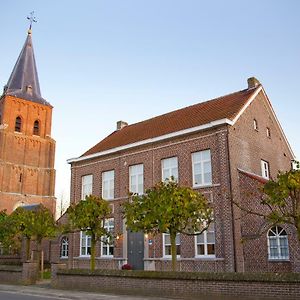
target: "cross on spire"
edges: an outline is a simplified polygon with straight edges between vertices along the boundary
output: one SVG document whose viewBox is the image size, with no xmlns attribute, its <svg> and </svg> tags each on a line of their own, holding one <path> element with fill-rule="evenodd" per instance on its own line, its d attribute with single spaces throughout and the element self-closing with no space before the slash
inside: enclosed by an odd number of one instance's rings
<svg viewBox="0 0 300 300">
<path fill-rule="evenodd" d="M 27 16 L 28 21 L 29 19 L 30 24 L 29 28 L 28 33 L 31 33 L 32 25 L 32 23 L 36 23 L 37 21 L 34 15 L 34 11 L 32 11 L 31 13 L 30 11 L 30 16 Z"/>
</svg>

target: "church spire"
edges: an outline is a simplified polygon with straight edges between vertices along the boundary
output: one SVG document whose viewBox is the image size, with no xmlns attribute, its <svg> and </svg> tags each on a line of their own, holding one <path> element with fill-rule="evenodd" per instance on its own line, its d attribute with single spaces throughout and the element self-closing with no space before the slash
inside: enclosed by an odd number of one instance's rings
<svg viewBox="0 0 300 300">
<path fill-rule="evenodd" d="M 4 95 L 10 95 L 18 97 L 27 100 L 39 103 L 46 105 L 50 105 L 46 101 L 41 95 L 38 76 L 33 47 L 32 42 L 32 29 L 31 31 L 32 22 L 36 22 L 32 14 L 31 18 L 27 17 L 30 21 L 30 26 L 27 37 L 25 43 L 17 60 L 7 84 L 4 88 Z"/>
</svg>

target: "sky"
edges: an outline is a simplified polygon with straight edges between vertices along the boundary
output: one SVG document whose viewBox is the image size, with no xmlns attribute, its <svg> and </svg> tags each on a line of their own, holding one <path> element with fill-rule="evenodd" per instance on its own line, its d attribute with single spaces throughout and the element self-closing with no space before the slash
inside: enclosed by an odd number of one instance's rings
<svg viewBox="0 0 300 300">
<path fill-rule="evenodd" d="M 116 122 L 121 119 L 131 124 L 161 114 L 246 88 L 248 77 L 255 76 L 263 85 L 286 135 L 297 158 L 300 159 L 300 88 L 300 0 L 254 0 L 250 1 L 230 0 L 224 1 L 180 0 L 115 0 L 59 1 L 1 0 L 0 21 L 1 45 L 0 50 L 0 87 L 5 85 L 25 41 L 29 24 L 26 17 L 34 10 L 37 22 L 33 24 L 33 43 L 38 70 L 42 96 L 53 105 L 52 136 L 56 141 L 56 193 L 58 207 L 66 206 L 69 200 L 70 178 L 70 167 L 65 160 L 79 156 L 116 129 Z"/>
</svg>

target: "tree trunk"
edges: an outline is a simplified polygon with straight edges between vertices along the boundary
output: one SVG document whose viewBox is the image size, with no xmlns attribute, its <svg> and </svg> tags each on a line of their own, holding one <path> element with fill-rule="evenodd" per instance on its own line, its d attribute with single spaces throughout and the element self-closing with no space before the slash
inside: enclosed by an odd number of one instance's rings
<svg viewBox="0 0 300 300">
<path fill-rule="evenodd" d="M 29 260 L 30 258 L 30 238 L 28 237 L 26 237 L 25 240 L 26 257 L 26 260 Z"/>
<path fill-rule="evenodd" d="M 95 269 L 95 255 L 96 245 L 96 241 L 95 234 L 92 234 L 91 237 L 91 252 L 90 263 L 90 267 L 91 271 L 94 271 Z"/>
<path fill-rule="evenodd" d="M 176 271 L 177 254 L 176 247 L 176 233 L 170 233 L 171 248 L 172 264 L 172 271 Z"/>
</svg>

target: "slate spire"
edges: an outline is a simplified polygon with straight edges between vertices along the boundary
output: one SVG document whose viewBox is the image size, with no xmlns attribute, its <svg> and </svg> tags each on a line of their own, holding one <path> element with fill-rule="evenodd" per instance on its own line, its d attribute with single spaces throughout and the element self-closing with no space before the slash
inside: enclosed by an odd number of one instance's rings
<svg viewBox="0 0 300 300">
<path fill-rule="evenodd" d="M 40 89 L 38 76 L 34 53 L 32 42 L 32 32 L 29 28 L 27 37 L 24 45 L 19 56 L 11 74 L 6 86 L 4 88 L 4 95 L 10 95 L 27 100 L 35 102 L 46 105 L 50 105 L 46 100 L 42 98 Z"/>
</svg>

